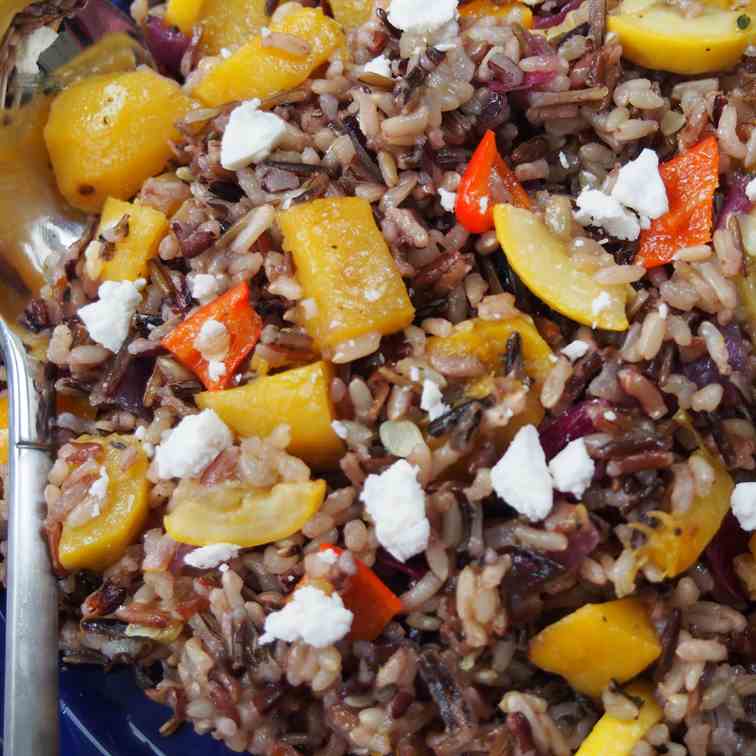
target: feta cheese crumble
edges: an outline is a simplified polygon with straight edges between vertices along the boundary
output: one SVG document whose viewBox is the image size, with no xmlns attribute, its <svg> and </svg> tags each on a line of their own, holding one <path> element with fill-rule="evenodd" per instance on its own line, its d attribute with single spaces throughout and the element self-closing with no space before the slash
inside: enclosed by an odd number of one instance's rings
<svg viewBox="0 0 756 756">
<path fill-rule="evenodd" d="M 302 641 L 316 648 L 323 648 L 331 645 L 342 639 L 349 633 L 354 616 L 352 612 L 345 608 L 341 597 L 336 593 L 328 595 L 317 587 L 305 585 L 294 592 L 290 601 L 282 609 L 267 616 L 264 627 L 264 633 L 259 639 L 259 644 L 266 644 L 279 640 L 289 642 Z"/>
<path fill-rule="evenodd" d="M 532 425 L 526 425 L 519 430 L 506 452 L 491 470 L 491 480 L 495 493 L 517 511 L 533 522 L 543 520 L 551 511 L 553 504 L 553 490 L 551 477 L 536 428 Z"/>
<path fill-rule="evenodd" d="M 748 199 L 752 201 L 752 202 L 756 202 L 756 178 L 754 178 L 746 185 L 745 189 L 745 193 Z"/>
<path fill-rule="evenodd" d="M 101 501 L 105 500 L 109 486 L 109 476 L 105 467 L 103 466 L 100 470 L 99 477 L 93 482 L 88 491 L 89 495 Z"/>
<path fill-rule="evenodd" d="M 593 317 L 596 318 L 598 315 L 609 307 L 611 303 L 611 299 L 609 295 L 606 291 L 603 291 L 592 300 L 591 308 Z"/>
<path fill-rule="evenodd" d="M 629 162 L 620 168 L 611 196 L 626 206 L 635 210 L 642 216 L 655 219 L 666 213 L 669 208 L 666 188 L 659 172 L 659 159 L 655 151 L 645 148 L 635 160 Z"/>
<path fill-rule="evenodd" d="M 98 288 L 99 301 L 80 307 L 78 314 L 93 340 L 114 353 L 118 352 L 128 335 L 131 320 L 141 300 L 141 295 L 134 283 L 127 281 L 118 282 L 106 281 Z"/>
<path fill-rule="evenodd" d="M 200 304 L 206 304 L 214 299 L 218 296 L 220 289 L 218 278 L 214 275 L 201 273 L 195 275 L 192 279 L 190 284 L 192 297 L 201 303 Z"/>
<path fill-rule="evenodd" d="M 58 38 L 58 33 L 45 25 L 22 37 L 16 53 L 16 58 L 15 62 L 17 73 L 23 75 L 36 76 L 39 72 L 39 58 Z"/>
<path fill-rule="evenodd" d="M 449 408 L 443 401 L 443 395 L 437 383 L 426 378 L 423 383 L 423 388 L 421 398 L 421 409 L 427 412 L 431 421 L 435 420 L 448 412 Z"/>
<path fill-rule="evenodd" d="M 578 360 L 586 354 L 589 348 L 589 344 L 587 342 L 580 340 L 574 340 L 562 349 L 561 353 L 565 355 L 571 362 Z"/>
<path fill-rule="evenodd" d="M 233 444 L 233 434 L 213 410 L 207 409 L 198 414 L 187 416 L 172 430 L 166 436 L 155 452 L 155 462 L 159 478 L 166 479 L 198 476 L 220 453 Z"/>
<path fill-rule="evenodd" d="M 193 550 L 184 556 L 184 563 L 189 566 L 199 569 L 211 569 L 236 557 L 241 547 L 235 544 L 223 543 L 218 543 L 201 547 Z"/>
<path fill-rule="evenodd" d="M 325 549 L 325 550 L 318 552 L 318 556 L 321 561 L 326 564 L 330 565 L 334 565 L 338 561 L 339 555 L 332 549 Z"/>
<path fill-rule="evenodd" d="M 597 189 L 584 189 L 577 198 L 576 202 L 579 209 L 575 214 L 576 221 L 582 225 L 592 225 L 602 227 L 611 235 L 619 239 L 628 240 L 636 240 L 640 233 L 640 225 L 636 216 L 625 208 L 613 197 Z"/>
<path fill-rule="evenodd" d="M 563 493 L 570 493 L 577 497 L 581 497 L 590 484 L 595 470 L 595 464 L 593 460 L 588 454 L 583 438 L 578 438 L 567 444 L 565 448 L 554 457 L 549 464 L 548 468 L 552 476 L 554 488 Z"/>
<path fill-rule="evenodd" d="M 731 496 L 731 505 L 732 511 L 742 528 L 747 532 L 756 531 L 756 482 L 741 482 L 736 485 Z"/>
<path fill-rule="evenodd" d="M 230 345 L 230 335 L 225 325 L 221 322 L 212 318 L 205 321 L 202 325 L 194 340 L 193 346 L 199 351 L 203 359 L 210 363 L 217 361 L 221 363 L 227 356 Z M 225 366 L 222 371 L 225 372 Z"/>
<path fill-rule="evenodd" d="M 340 439 L 345 440 L 348 436 L 348 429 L 345 423 L 341 421 L 336 420 L 331 423 L 332 430 Z"/>
<path fill-rule="evenodd" d="M 393 78 L 390 66 L 390 60 L 385 55 L 381 54 L 374 58 L 366 64 L 363 67 L 364 72 L 377 74 L 386 78 Z"/>
<path fill-rule="evenodd" d="M 225 364 L 221 361 L 217 360 L 210 360 L 208 363 L 208 376 L 211 381 L 217 381 L 225 375 L 227 371 Z"/>
<path fill-rule="evenodd" d="M 428 544 L 430 532 L 430 525 L 426 516 L 424 491 L 417 479 L 418 469 L 401 458 L 381 474 L 372 474 L 367 477 L 360 498 L 364 502 L 367 512 L 375 522 L 377 540 L 392 556 L 403 562 L 415 555 L 424 551 Z"/>
<path fill-rule="evenodd" d="M 228 170 L 236 171 L 252 163 L 264 160 L 279 144 L 287 130 L 286 123 L 278 116 L 272 113 L 259 110 L 260 99 L 253 99 L 239 105 L 232 111 L 221 141 L 221 165 Z"/>
<path fill-rule="evenodd" d="M 416 34 L 428 34 L 438 30 L 457 17 L 457 10 L 458 0 L 392 0 L 388 14 L 388 18 L 391 24 L 404 31 Z"/>
<path fill-rule="evenodd" d="M 456 203 L 457 196 L 456 192 L 451 192 L 439 187 L 438 192 L 442 208 L 448 212 L 454 212 Z"/>
</svg>

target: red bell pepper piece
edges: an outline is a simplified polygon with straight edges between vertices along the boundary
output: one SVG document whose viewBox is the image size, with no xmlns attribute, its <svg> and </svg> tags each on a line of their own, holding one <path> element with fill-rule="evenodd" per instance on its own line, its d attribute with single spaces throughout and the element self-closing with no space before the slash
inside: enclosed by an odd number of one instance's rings
<svg viewBox="0 0 756 756">
<path fill-rule="evenodd" d="M 470 233 L 482 233 L 494 228 L 493 211 L 495 201 L 492 190 L 492 182 L 498 179 L 511 196 L 512 202 L 516 207 L 527 209 L 531 207 L 530 199 L 510 168 L 498 153 L 494 131 L 488 130 L 473 154 L 458 187 L 455 209 L 457 219 Z"/>
<path fill-rule="evenodd" d="M 403 605 L 401 601 L 381 580 L 369 567 L 359 560 L 355 559 L 357 570 L 355 574 L 349 577 L 339 593 L 346 608 L 353 612 L 354 617 L 349 637 L 353 640 L 361 640 L 372 641 L 376 639 L 395 615 L 402 611 Z M 320 551 L 331 550 L 340 555 L 343 549 L 326 543 L 320 545 Z"/>
<path fill-rule="evenodd" d="M 662 164 L 659 170 L 667 191 L 669 211 L 659 218 L 652 220 L 650 227 L 641 232 L 636 261 L 646 267 L 650 268 L 669 263 L 679 249 L 690 246 L 709 243 L 712 238 L 713 212 L 713 197 L 719 182 L 719 152 L 716 137 L 709 136 L 685 152 Z"/>
<path fill-rule="evenodd" d="M 244 282 L 232 288 L 216 299 L 201 307 L 192 315 L 171 331 L 161 342 L 179 361 L 197 375 L 208 390 L 212 391 L 227 388 L 230 384 L 237 369 L 254 347 L 258 340 L 262 329 L 262 320 L 249 303 L 249 286 Z M 213 381 L 209 374 L 209 363 L 195 347 L 195 340 L 204 323 L 212 319 L 221 322 L 226 328 L 230 336 L 230 345 L 224 363 L 227 372 Z"/>
</svg>

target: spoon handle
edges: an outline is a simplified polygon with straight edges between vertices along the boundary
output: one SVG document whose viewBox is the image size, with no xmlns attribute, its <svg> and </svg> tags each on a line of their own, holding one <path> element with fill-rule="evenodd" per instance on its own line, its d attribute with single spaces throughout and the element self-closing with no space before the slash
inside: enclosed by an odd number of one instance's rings
<svg viewBox="0 0 756 756">
<path fill-rule="evenodd" d="M 7 590 L 3 750 L 14 756 L 57 756 L 59 747 L 58 730 L 58 667 L 57 588 L 42 530 L 45 513 L 43 494 L 52 460 L 49 431 L 50 389 L 39 365 L 30 359 L 17 336 L 0 319 L 0 345 L 4 354 L 10 395 L 8 518 Z"/>
</svg>

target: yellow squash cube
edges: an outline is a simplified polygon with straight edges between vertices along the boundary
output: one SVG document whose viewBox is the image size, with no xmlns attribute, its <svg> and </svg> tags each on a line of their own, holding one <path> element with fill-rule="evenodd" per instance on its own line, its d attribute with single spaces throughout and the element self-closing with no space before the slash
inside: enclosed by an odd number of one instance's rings
<svg viewBox="0 0 756 756">
<path fill-rule="evenodd" d="M 250 41 L 270 20 L 265 11 L 265 0 L 204 0 L 200 20 L 202 28 L 201 49 L 207 55 L 218 55 L 223 48 L 233 51 Z"/>
<path fill-rule="evenodd" d="M 212 409 L 241 437 L 266 437 L 280 424 L 287 423 L 291 431 L 291 441 L 288 451 L 316 467 L 328 467 L 336 464 L 344 450 L 342 442 L 334 432 L 331 423 L 335 418 L 330 396 L 330 384 L 334 374 L 332 366 L 322 361 L 307 366 L 288 370 L 274 375 L 260 377 L 243 386 L 226 390 L 198 393 L 196 400 L 199 407 Z"/>
<path fill-rule="evenodd" d="M 365 23 L 370 17 L 373 7 L 373 0 L 329 0 L 334 17 L 344 28 L 349 29 L 357 27 Z"/>
<path fill-rule="evenodd" d="M 446 356 L 473 356 L 479 359 L 493 373 L 501 365 L 509 337 L 516 332 L 520 335 L 525 372 L 540 385 L 552 367 L 551 356 L 551 349 L 538 332 L 531 319 L 525 316 L 503 320 L 487 320 L 477 319 L 466 321 L 455 327 L 449 336 L 429 338 L 427 344 L 427 352 L 432 359 L 433 355 Z"/>
<path fill-rule="evenodd" d="M 125 216 L 128 216 L 128 232 L 124 238 L 115 242 L 113 255 L 103 263 L 101 279 L 105 280 L 120 281 L 128 280 L 133 281 L 148 274 L 147 261 L 156 255 L 160 241 L 168 230 L 168 220 L 162 212 L 149 207 L 136 205 L 109 197 L 103 207 L 98 234 L 115 225 Z"/>
<path fill-rule="evenodd" d="M 598 697 L 612 680 L 622 683 L 634 678 L 661 654 L 661 646 L 643 603 L 636 598 L 627 598 L 600 604 L 587 604 L 541 631 L 530 643 L 529 658 L 539 668 L 564 676 L 573 688 L 588 695 Z"/>
<path fill-rule="evenodd" d="M 209 106 L 218 106 L 232 101 L 268 97 L 278 92 L 294 88 L 306 80 L 314 70 L 327 61 L 335 50 L 344 45 L 345 40 L 340 25 L 332 19 L 325 16 L 320 9 L 302 8 L 290 12 L 279 22 L 271 24 L 270 31 L 294 35 L 308 44 L 309 52 L 304 55 L 296 55 L 277 48 L 264 46 L 260 35 L 254 37 L 228 58 L 219 62 L 198 84 L 192 93 Z"/>
<path fill-rule="evenodd" d="M 375 222 L 369 203 L 365 199 L 340 197 L 317 200 L 299 205 L 279 214 L 278 221 L 284 237 L 284 249 L 291 252 L 297 269 L 296 274 L 307 298 L 314 300 L 316 307 L 315 315 L 306 321 L 305 327 L 321 349 L 328 351 L 340 343 L 374 332 L 384 335 L 401 330 L 412 322 L 414 311 L 401 275 L 382 235 Z"/>
<path fill-rule="evenodd" d="M 498 3 L 493 0 L 473 0 L 459 7 L 459 13 L 462 18 L 482 18 L 487 16 L 506 19 L 509 23 L 516 22 L 527 28 L 531 28 L 533 24 L 532 11 L 526 5 L 516 2 L 508 2 Z"/>
<path fill-rule="evenodd" d="M 147 472 L 149 462 L 140 444 L 129 436 L 112 435 L 107 437 L 79 437 L 78 442 L 99 444 L 103 449 L 102 461 L 109 478 L 108 490 L 99 515 L 79 526 L 74 527 L 64 524 L 59 545 L 59 560 L 64 568 L 72 571 L 86 569 L 101 571 L 119 560 L 128 546 L 135 542 L 146 520 L 149 508 Z M 122 455 L 126 450 L 136 455 L 133 462 L 124 472 L 122 462 Z"/>
<path fill-rule="evenodd" d="M 191 103 L 176 83 L 145 67 L 133 72 L 106 74 L 85 79 L 60 93 L 52 103 L 44 137 L 59 189 L 70 204 L 88 212 L 98 212 L 108 196 L 127 200 L 137 191 L 145 179 L 160 172 L 171 155 L 169 140 L 178 139 L 179 133 L 173 124 L 190 110 Z"/>
<path fill-rule="evenodd" d="M 183 480 L 172 497 L 174 508 L 164 519 L 165 531 L 176 541 L 198 546 L 220 543 L 230 543 L 245 547 L 257 546 L 287 538 L 295 533 L 318 511 L 324 500 L 327 485 L 322 480 L 294 483 L 280 483 L 269 489 L 257 489 L 230 481 L 208 488 L 192 480 Z"/>
<path fill-rule="evenodd" d="M 653 686 L 645 681 L 636 681 L 624 688 L 626 693 L 643 701 L 638 717 L 631 720 L 621 720 L 607 713 L 602 716 L 578 750 L 575 756 L 630 756 L 634 748 L 650 729 L 662 719 L 663 711 L 653 698 Z"/>
<path fill-rule="evenodd" d="M 167 24 L 175 26 L 185 34 L 191 34 L 193 27 L 199 20 L 205 0 L 168 0 L 164 18 Z"/>
</svg>

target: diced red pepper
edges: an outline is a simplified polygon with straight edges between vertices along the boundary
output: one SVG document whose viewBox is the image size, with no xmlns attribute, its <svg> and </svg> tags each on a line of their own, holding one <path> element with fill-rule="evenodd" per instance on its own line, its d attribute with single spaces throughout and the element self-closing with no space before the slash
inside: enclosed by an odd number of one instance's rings
<svg viewBox="0 0 756 756">
<path fill-rule="evenodd" d="M 235 372 L 257 343 L 262 329 L 262 320 L 249 303 L 249 288 L 247 283 L 243 282 L 197 310 L 194 314 L 179 325 L 162 340 L 161 344 L 172 353 L 184 365 L 197 375 L 208 390 L 212 391 L 227 388 L 233 379 Z M 209 363 L 195 347 L 195 340 L 205 322 L 212 319 L 221 322 L 226 328 L 230 337 L 230 344 L 226 358 L 222 361 L 226 369 L 225 373 L 214 380 L 209 376 Z"/>
<path fill-rule="evenodd" d="M 402 611 L 403 605 L 401 601 L 381 580 L 369 567 L 359 560 L 355 559 L 357 569 L 356 573 L 348 578 L 345 585 L 339 593 L 346 608 L 353 612 L 354 617 L 349 637 L 353 640 L 361 640 L 372 641 L 376 639 L 395 615 Z M 320 546 L 320 551 L 332 550 L 341 556 L 343 549 L 327 543 Z"/>
<path fill-rule="evenodd" d="M 669 263 L 678 250 L 685 247 L 709 243 L 712 238 L 713 212 L 713 197 L 719 182 L 719 152 L 716 137 L 709 136 L 685 152 L 662 164 L 659 169 L 667 191 L 669 209 L 667 213 L 651 222 L 650 228 L 641 232 L 638 252 L 636 260 L 646 268 L 650 268 Z"/>
<path fill-rule="evenodd" d="M 492 181 L 498 179 L 510 195 L 514 206 L 528 210 L 531 206 L 530 199 L 510 168 L 499 154 L 496 145 L 495 133 L 488 129 L 473 154 L 458 187 L 455 211 L 457 219 L 470 233 L 482 233 L 494 228 L 493 209 L 496 202 L 492 189 Z"/>
</svg>

